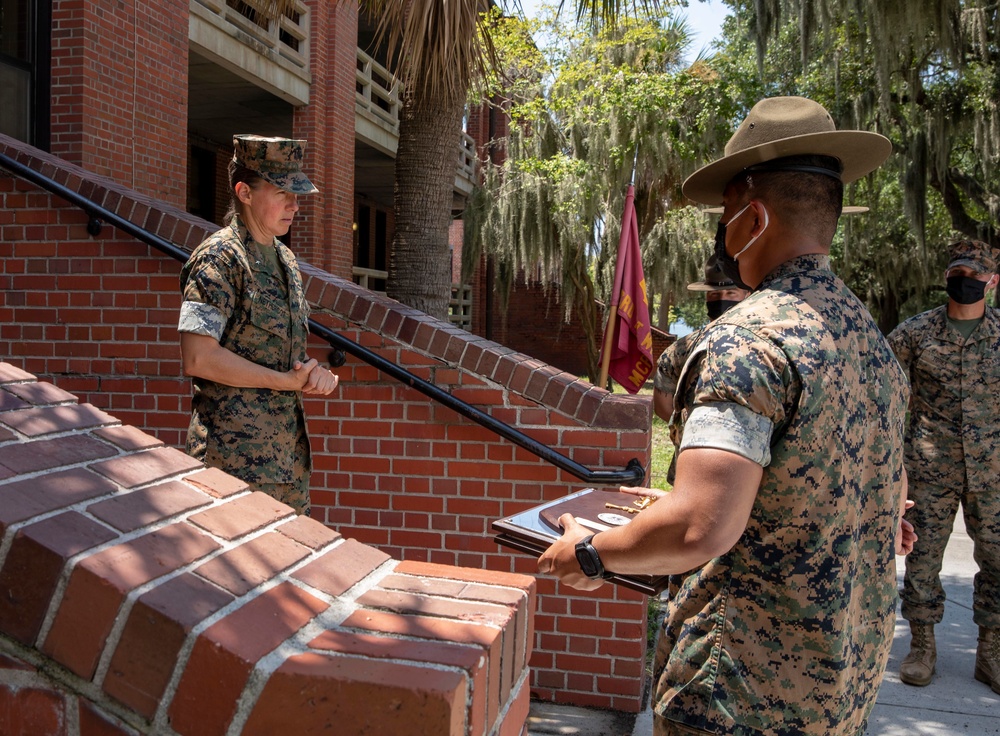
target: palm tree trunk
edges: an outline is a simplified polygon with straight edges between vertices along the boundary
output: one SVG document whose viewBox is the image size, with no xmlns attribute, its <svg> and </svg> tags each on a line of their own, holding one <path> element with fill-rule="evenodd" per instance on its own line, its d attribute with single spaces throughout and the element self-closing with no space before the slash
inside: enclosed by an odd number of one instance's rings
<svg viewBox="0 0 1000 736">
<path fill-rule="evenodd" d="M 407 92 L 404 97 L 400 115 L 399 140 L 395 164 L 394 209 L 396 229 L 392 241 L 386 293 L 405 304 L 442 319 L 447 319 L 452 279 L 448 235 L 452 212 L 464 103 L 461 99 L 449 103 L 445 97 L 436 98 Z"/>
</svg>

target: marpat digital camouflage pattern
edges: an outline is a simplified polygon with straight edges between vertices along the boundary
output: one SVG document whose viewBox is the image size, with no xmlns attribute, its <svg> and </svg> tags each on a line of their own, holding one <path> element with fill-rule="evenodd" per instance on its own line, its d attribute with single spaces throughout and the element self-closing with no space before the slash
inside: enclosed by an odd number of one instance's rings
<svg viewBox="0 0 1000 736">
<path fill-rule="evenodd" d="M 952 244 L 949 249 L 949 258 L 948 269 L 957 266 L 967 266 L 980 274 L 993 274 L 997 272 L 998 260 L 998 251 L 982 241 L 970 240 L 962 240 Z"/>
<path fill-rule="evenodd" d="M 298 194 L 311 194 L 319 191 L 301 170 L 306 141 L 281 138 L 271 138 L 254 135 L 238 135 L 233 137 L 234 149 L 234 161 L 256 172 L 265 180 L 283 190 Z"/>
<path fill-rule="evenodd" d="M 681 376 L 677 396 L 684 400 L 672 420 L 684 423 L 692 413 L 724 406 L 717 419 L 724 424 L 736 413 L 741 424 L 719 430 L 735 452 L 747 421 L 760 423 L 746 434 L 745 456 L 763 455 L 763 476 L 746 530 L 732 550 L 685 576 L 676 576 L 657 649 L 655 711 L 665 718 L 712 732 L 746 736 L 861 736 L 885 670 L 895 624 L 896 584 L 895 547 L 903 462 L 903 435 L 908 388 L 898 362 L 865 307 L 830 270 L 827 256 L 796 257 L 776 269 L 750 296 L 706 327 Z M 690 446 L 712 446 L 711 431 L 692 426 L 697 438 L 682 437 L 682 453 Z M 773 429 L 769 447 L 755 447 L 760 427 Z"/>
<path fill-rule="evenodd" d="M 664 349 L 657 362 L 657 368 L 654 374 L 654 386 L 656 390 L 673 398 L 681 371 L 691 352 L 700 340 L 701 328 L 688 334 L 680 337 Z M 677 455 L 677 449 L 680 444 L 680 431 L 671 423 L 668 428 L 671 441 L 674 446 L 674 452 L 667 473 L 667 481 L 672 485 L 675 479 Z"/>
<path fill-rule="evenodd" d="M 1000 628 L 1000 411 L 1000 310 L 986 306 L 984 318 L 967 339 L 947 323 L 947 304 L 906 320 L 889 335 L 889 340 L 911 384 L 910 417 L 906 438 L 906 464 L 909 480 L 909 498 L 916 502 L 905 517 L 913 523 L 918 539 L 907 559 L 902 600 L 902 616 L 911 622 L 935 624 L 943 619 L 945 596 L 939 577 L 942 557 L 961 500 L 967 529 L 975 544 L 975 556 L 980 568 L 974 579 L 973 621 L 990 629 Z"/>
<path fill-rule="evenodd" d="M 305 362 L 309 311 L 295 255 L 276 239 L 267 246 L 254 241 L 238 216 L 229 225 L 213 234 L 195 249 L 181 271 L 182 306 L 177 330 L 215 337 L 223 347 L 248 360 L 276 371 L 288 371 L 296 359 Z M 302 512 L 308 508 L 308 477 L 312 466 L 300 392 L 255 388 L 238 388 L 195 377 L 187 452 L 210 466 L 219 468 L 268 493 L 271 485 L 294 486 L 278 499 Z"/>
</svg>

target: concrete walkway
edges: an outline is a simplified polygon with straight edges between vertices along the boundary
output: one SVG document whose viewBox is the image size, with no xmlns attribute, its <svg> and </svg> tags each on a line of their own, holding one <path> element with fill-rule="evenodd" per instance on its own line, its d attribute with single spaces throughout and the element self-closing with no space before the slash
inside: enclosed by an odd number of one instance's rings
<svg viewBox="0 0 1000 736">
<path fill-rule="evenodd" d="M 918 688 L 901 683 L 898 676 L 899 663 L 909 650 L 909 626 L 899 617 L 888 666 L 865 736 L 981 736 L 1000 735 L 1000 697 L 987 686 L 974 680 L 973 676 L 978 629 L 972 622 L 972 585 L 977 568 L 972 555 L 972 544 L 959 517 L 946 550 L 942 574 L 947 600 L 944 620 L 935 630 L 938 652 L 935 678 L 928 687 Z M 652 729 L 651 710 L 634 715 L 532 702 L 528 725 L 528 735 L 615 736 L 650 736 Z M 898 568 L 901 588 L 905 562 L 900 558 Z"/>
</svg>

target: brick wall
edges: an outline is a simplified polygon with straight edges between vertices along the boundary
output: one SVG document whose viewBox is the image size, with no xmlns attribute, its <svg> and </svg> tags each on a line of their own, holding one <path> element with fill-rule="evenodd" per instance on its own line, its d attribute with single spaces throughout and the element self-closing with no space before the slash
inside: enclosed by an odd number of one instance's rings
<svg viewBox="0 0 1000 736">
<path fill-rule="evenodd" d="M 305 402 L 316 464 L 312 487 L 315 520 L 399 560 L 533 575 L 534 559 L 503 550 L 492 541 L 491 521 L 580 488 L 583 483 L 352 357 L 348 358 L 337 395 Z M 86 218 L 80 211 L 24 182 L 7 176 L 0 177 L 0 356 L 174 447 L 182 447 L 188 419 L 190 384 L 182 377 L 176 329 L 179 264 L 108 226 L 96 239 L 85 232 Z M 528 356 L 432 319 L 302 263 L 306 289 L 317 320 L 590 468 L 622 468 L 634 457 L 649 465 L 649 399 L 613 395 Z M 531 659 L 531 695 L 546 700 L 633 711 L 641 709 L 646 625 L 645 597 L 610 585 L 595 593 L 579 593 L 539 577 L 535 645 Z M 93 198 L 132 222 L 182 246 L 194 247 L 214 226 L 8 138 L 0 137 L 0 151 Z M 320 358 L 327 348 L 313 339 L 310 350 Z"/>
<path fill-rule="evenodd" d="M 186 196 L 187 134 L 188 0 L 139 0 L 129 3 L 116 3 L 113 9 L 101 3 L 81 2 L 52 3 L 51 122 L 51 151 L 93 172 L 111 177 L 176 206 L 184 206 Z"/>
<path fill-rule="evenodd" d="M 62 390 L 6 363 L 0 363 L 0 703 L 0 734 L 118 733 L 241 734 L 318 733 L 336 724 L 338 733 L 521 734 L 528 712 L 527 662 L 532 644 L 533 579 L 526 576 L 391 560 L 385 553 L 342 535 L 192 458 Z"/>
</svg>

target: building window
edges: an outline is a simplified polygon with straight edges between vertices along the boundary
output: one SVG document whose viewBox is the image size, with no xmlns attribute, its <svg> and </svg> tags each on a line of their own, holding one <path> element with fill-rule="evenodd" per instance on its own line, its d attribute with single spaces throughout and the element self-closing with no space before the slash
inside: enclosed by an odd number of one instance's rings
<svg viewBox="0 0 1000 736">
<path fill-rule="evenodd" d="M 49 147 L 49 104 L 51 0 L 0 0 L 0 132 L 44 149 Z"/>
</svg>

